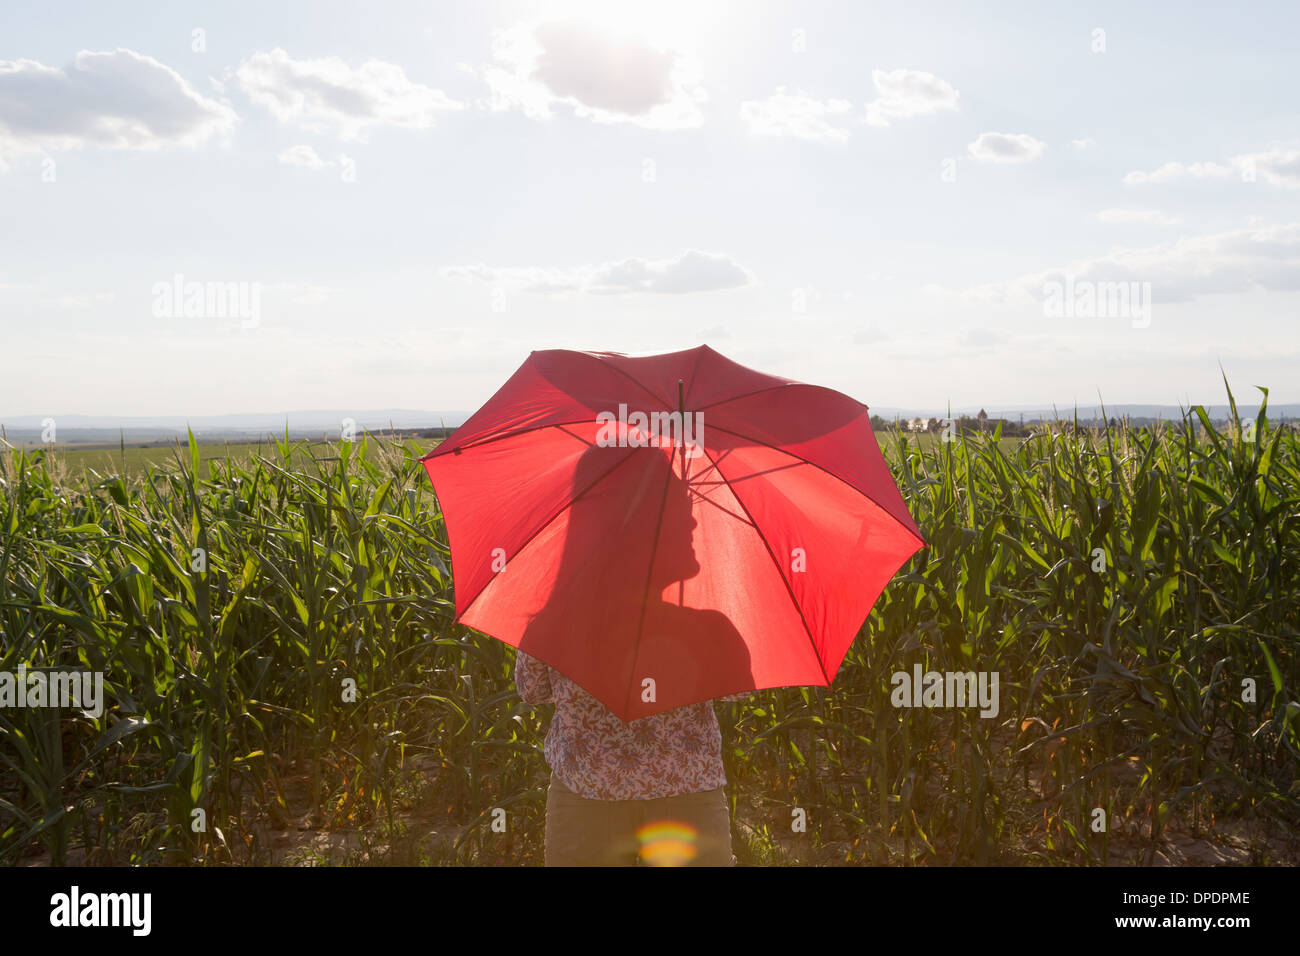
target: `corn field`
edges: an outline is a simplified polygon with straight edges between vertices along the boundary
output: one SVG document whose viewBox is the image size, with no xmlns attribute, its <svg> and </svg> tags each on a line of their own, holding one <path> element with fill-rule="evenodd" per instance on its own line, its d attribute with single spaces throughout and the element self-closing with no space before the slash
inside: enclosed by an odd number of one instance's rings
<svg viewBox="0 0 1300 956">
<path fill-rule="evenodd" d="M 773 688 L 718 707 L 739 862 L 859 864 L 1104 864 L 1149 862 L 1171 830 L 1214 841 L 1230 821 L 1262 821 L 1292 831 L 1300 817 L 1300 563 L 1300 437 L 1266 418 L 1241 421 L 1229 389 L 1233 421 L 1218 431 L 1201 408 L 1158 428 L 1045 427 L 1007 452 L 996 433 L 925 443 L 900 432 L 878 435 L 909 508 L 930 544 L 904 565 L 876 604 L 831 688 Z M 285 437 L 259 456 L 201 461 L 193 435 L 165 467 L 70 470 L 54 449 L 0 453 L 0 672 L 70 670 L 104 673 L 104 710 L 0 707 L 0 859 L 8 864 L 216 865 L 278 862 L 276 836 L 287 831 L 368 833 L 385 849 L 365 862 L 540 864 L 547 772 L 541 751 L 548 711 L 523 704 L 513 689 L 513 649 L 455 625 L 446 533 L 415 444 L 368 436 L 316 455 Z M 997 671 L 1001 706 L 993 719 L 972 708 L 896 708 L 890 675 L 923 671 Z M 414 837 L 414 825 L 446 836 L 427 848 Z M 794 810 L 806 812 L 807 832 L 791 832 Z"/>
</svg>

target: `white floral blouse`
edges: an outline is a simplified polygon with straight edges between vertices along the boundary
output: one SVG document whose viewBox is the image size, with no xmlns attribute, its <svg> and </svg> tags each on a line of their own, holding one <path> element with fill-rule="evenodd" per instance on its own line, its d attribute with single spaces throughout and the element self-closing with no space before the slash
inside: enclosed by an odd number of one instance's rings
<svg viewBox="0 0 1300 956">
<path fill-rule="evenodd" d="M 712 701 L 700 702 L 624 723 L 587 691 L 540 660 L 518 651 L 515 668 L 515 683 L 521 698 L 528 704 L 555 703 L 555 711 L 544 742 L 544 757 L 558 779 L 573 792 L 588 799 L 611 800 L 650 799 L 714 789 L 727 784 L 721 753 L 721 736 Z M 720 699 L 733 701 L 746 695 L 737 693 Z"/>
</svg>

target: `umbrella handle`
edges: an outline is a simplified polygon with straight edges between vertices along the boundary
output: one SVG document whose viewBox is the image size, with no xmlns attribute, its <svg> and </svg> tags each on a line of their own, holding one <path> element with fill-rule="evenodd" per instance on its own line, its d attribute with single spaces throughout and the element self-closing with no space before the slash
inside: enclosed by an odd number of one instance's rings
<svg viewBox="0 0 1300 956">
<path fill-rule="evenodd" d="M 678 391 L 680 422 L 681 431 L 680 434 L 682 450 L 682 475 L 683 481 L 687 481 L 686 464 L 686 451 L 685 444 L 686 426 L 684 400 L 684 380 L 679 378 L 678 387 Z"/>
<path fill-rule="evenodd" d="M 684 401 L 684 380 L 679 378 L 678 391 L 680 422 L 680 430 L 682 473 L 682 479 L 684 483 L 688 481 L 686 451 L 686 425 Z M 684 581 L 679 581 L 679 606 L 684 606 Z"/>
</svg>

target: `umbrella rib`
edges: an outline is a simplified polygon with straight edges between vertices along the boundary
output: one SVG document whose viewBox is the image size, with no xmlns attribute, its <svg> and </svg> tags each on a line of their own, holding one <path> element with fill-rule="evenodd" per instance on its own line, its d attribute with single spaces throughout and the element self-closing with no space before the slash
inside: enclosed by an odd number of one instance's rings
<svg viewBox="0 0 1300 956">
<path fill-rule="evenodd" d="M 587 352 L 580 353 L 581 354 L 590 358 L 603 366 L 616 372 L 629 380 L 653 399 L 658 402 L 671 411 L 673 406 L 658 396 L 647 386 L 638 380 L 625 370 L 615 365 L 606 362 Z"/>
<path fill-rule="evenodd" d="M 552 515 L 538 526 L 519 546 L 516 550 L 516 556 L 521 553 L 539 534 L 552 524 L 555 520 L 589 492 L 600 482 L 606 478 L 615 470 L 633 458 L 633 454 L 628 454 L 596 478 L 583 490 L 579 494 L 575 495 Z M 456 615 L 455 621 L 459 622 L 469 611 L 473 604 L 496 578 L 495 574 L 481 587 L 469 601 L 461 612 Z"/>
<path fill-rule="evenodd" d="M 477 447 L 545 428 L 569 425 L 584 424 L 594 419 L 584 418 L 576 420 L 561 422 L 549 422 L 518 429 L 467 443 L 458 447 L 455 452 Z M 670 403 L 656 395 L 650 388 L 623 369 L 604 361 L 588 352 L 579 353 L 597 362 L 606 368 L 622 376 L 632 383 L 655 401 L 670 411 L 674 410 Z M 442 450 L 445 441 L 418 460 L 423 461 L 447 453 Z M 696 368 L 698 368 L 700 358 L 697 357 Z"/>
<path fill-rule="evenodd" d="M 493 442 L 551 427 L 559 427 L 569 425 L 583 424 L 594 421 L 593 417 L 563 422 L 549 422 L 527 427 L 469 442 L 458 447 L 453 453 L 482 446 Z M 614 365 L 604 362 L 590 353 L 582 352 L 581 354 L 590 358 L 610 370 L 624 377 L 648 395 L 653 400 L 671 411 L 671 405 L 655 394 L 651 389 L 624 370 Z M 423 461 L 435 457 L 442 453 L 440 444 L 419 460 Z"/>
<path fill-rule="evenodd" d="M 462 445 L 450 453 L 455 454 L 471 448 L 477 448 L 495 442 L 549 428 L 558 428 L 562 430 L 568 426 L 591 423 L 595 418 L 584 418 L 579 420 L 556 422 L 547 422 L 518 429 L 504 433 L 490 436 Z M 446 453 L 441 451 L 441 444 L 433 449 L 419 460 L 424 461 Z"/>
<path fill-rule="evenodd" d="M 688 479 L 688 485 L 694 498 L 717 509 L 727 515 L 745 523 L 749 523 L 747 519 L 713 500 L 709 493 L 700 490 L 701 486 L 715 484 L 712 479 L 706 481 L 704 474 Z M 718 473 L 718 482 L 727 487 L 726 479 L 722 477 L 715 461 L 713 468 L 709 470 L 706 474 Z"/>
<path fill-rule="evenodd" d="M 741 498 L 739 493 L 721 469 L 720 464 L 712 459 L 707 450 L 700 446 L 724 482 L 731 491 L 737 502 L 748 518 L 750 523 L 767 551 L 779 576 L 783 583 L 803 626 L 825 681 L 825 686 L 829 687 L 831 682 L 814 638 L 801 606 L 770 544 L 750 511 Z"/>
<path fill-rule="evenodd" d="M 659 514 L 655 527 L 655 534 L 651 549 L 646 575 L 642 606 L 639 616 L 635 642 L 632 649 L 631 664 L 623 710 L 626 715 L 630 713 L 632 691 L 635 678 L 636 667 L 648 604 L 651 582 L 667 498 L 672 476 L 671 465 L 665 477 Z"/>
<path fill-rule="evenodd" d="M 869 406 L 835 390 L 822 386 L 799 382 L 786 382 L 780 384 L 768 386 L 745 393 L 720 399 L 700 407 L 697 411 L 715 407 L 730 402 L 737 401 L 777 389 L 797 387 L 815 389 L 832 393 L 848 399 L 859 405 L 865 410 L 869 410 Z"/>
<path fill-rule="evenodd" d="M 758 445 L 770 448 L 811 467 L 815 468 L 854 490 L 874 503 L 880 510 L 891 518 L 902 528 L 926 546 L 926 542 L 903 522 L 894 515 L 872 495 L 853 485 L 840 476 L 835 474 L 822 466 L 788 450 L 745 434 L 717 425 L 710 425 L 709 429 L 713 431 L 719 431 Z"/>
</svg>

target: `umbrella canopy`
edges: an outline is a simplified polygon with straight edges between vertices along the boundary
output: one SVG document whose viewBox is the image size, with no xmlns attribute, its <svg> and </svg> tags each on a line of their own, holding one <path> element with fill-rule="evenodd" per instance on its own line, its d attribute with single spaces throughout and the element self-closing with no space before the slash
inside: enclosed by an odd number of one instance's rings
<svg viewBox="0 0 1300 956">
<path fill-rule="evenodd" d="M 550 664 L 592 694 L 624 722 L 736 692 L 770 687 L 829 684 L 884 585 L 924 543 L 874 438 L 866 406 L 835 391 L 753 371 L 703 347 L 640 358 L 607 352 L 536 350 L 486 405 L 422 459 L 442 509 L 451 549 L 457 620 Z"/>
</svg>

